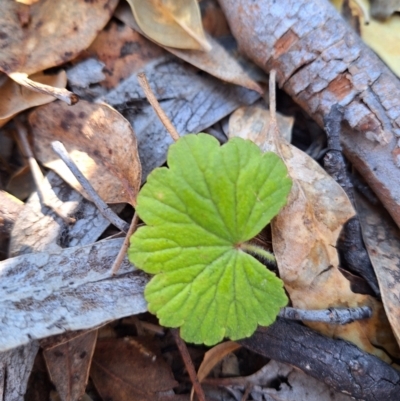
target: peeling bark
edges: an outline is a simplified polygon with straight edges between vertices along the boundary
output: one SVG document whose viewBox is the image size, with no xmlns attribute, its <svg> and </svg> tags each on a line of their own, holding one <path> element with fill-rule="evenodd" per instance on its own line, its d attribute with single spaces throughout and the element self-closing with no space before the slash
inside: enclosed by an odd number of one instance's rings
<svg viewBox="0 0 400 401">
<path fill-rule="evenodd" d="M 341 138 L 345 154 L 374 190 L 396 222 L 400 227 L 400 97 L 400 81 L 346 23 L 327 0 L 283 0 L 279 1 L 269 0 L 251 1 L 219 0 L 234 35 L 238 42 L 240 50 L 266 71 L 277 69 L 277 79 L 280 86 L 323 127 L 323 120 L 333 105 L 338 104 L 345 107 L 343 121 L 347 123 Z"/>
</svg>

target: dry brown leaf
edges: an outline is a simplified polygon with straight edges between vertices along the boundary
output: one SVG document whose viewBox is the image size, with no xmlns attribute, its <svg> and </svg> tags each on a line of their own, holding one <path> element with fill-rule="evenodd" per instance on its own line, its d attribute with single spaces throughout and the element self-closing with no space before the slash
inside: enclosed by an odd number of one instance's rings
<svg viewBox="0 0 400 401">
<path fill-rule="evenodd" d="M 127 0 L 138 24 L 144 33 L 149 37 L 158 43 L 167 46 L 184 49 L 204 50 L 206 51 L 210 50 L 210 44 L 208 43 L 203 30 L 200 11 L 197 0 Z"/>
<path fill-rule="evenodd" d="M 183 50 L 166 46 L 161 44 L 166 50 L 183 60 L 208 73 L 224 81 L 236 84 L 258 92 L 262 95 L 263 89 L 249 75 L 239 63 L 221 45 L 210 36 L 206 34 L 207 40 L 211 44 L 211 49 L 207 52 L 196 50 Z M 145 36 L 149 36 L 139 27 L 129 8 L 126 4 L 122 3 L 116 8 L 115 16 L 127 25 Z"/>
<path fill-rule="evenodd" d="M 331 307 L 355 307 L 367 305 L 373 309 L 373 315 L 371 319 L 359 321 L 343 326 L 331 325 L 319 323 L 306 324 L 328 336 L 341 338 L 353 342 L 360 348 L 381 358 L 386 361 L 391 361 L 386 353 L 379 347 L 385 348 L 393 357 L 399 355 L 398 347 L 392 333 L 381 303 L 370 296 L 352 293 L 350 283 L 340 272 L 336 243 L 343 225 L 355 213 L 351 204 L 343 190 L 316 162 L 303 152 L 279 138 L 270 130 L 266 141 L 258 141 L 258 145 L 265 150 L 274 151 L 282 157 L 293 180 L 293 186 L 286 205 L 272 223 L 273 246 L 278 265 L 280 276 L 284 283 L 294 307 L 304 309 L 325 309 Z M 269 111 L 258 109 L 257 113 L 252 112 L 253 118 L 246 126 L 242 125 L 241 129 L 251 131 L 251 126 L 267 118 Z M 233 123 L 230 127 L 230 136 L 237 136 Z"/>
<path fill-rule="evenodd" d="M 203 360 L 198 370 L 197 375 L 198 379 L 200 383 L 204 380 L 217 363 L 219 363 L 224 357 L 233 352 L 241 347 L 241 345 L 235 342 L 231 341 L 227 341 L 222 343 L 215 346 L 205 353 Z M 192 401 L 194 396 L 194 391 L 192 387 L 191 396 L 191 401 Z"/>
<path fill-rule="evenodd" d="M 357 208 L 361 224 L 364 241 L 378 280 L 385 310 L 397 340 L 400 346 L 400 282 L 399 278 L 400 264 L 400 234 L 399 229 L 385 209 L 381 205 L 377 206 L 372 205 L 360 196 L 356 196 Z"/>
<path fill-rule="evenodd" d="M 100 84 L 108 89 L 115 88 L 120 82 L 136 72 L 138 72 L 145 67 L 148 62 L 158 58 L 165 54 L 164 50 L 135 31 L 128 26 L 123 26 L 116 20 L 111 20 L 106 30 L 102 30 L 91 45 L 85 52 L 89 57 L 94 57 L 104 63 L 106 72 L 105 78 Z M 125 3 L 126 9 L 133 20 L 132 13 L 128 5 Z"/>
<path fill-rule="evenodd" d="M 48 371 L 51 379 L 57 390 L 60 397 L 61 401 L 77 401 L 81 399 L 85 391 L 89 375 L 89 371 L 97 338 L 97 330 L 93 330 L 85 333 L 71 340 L 49 349 L 44 350 L 43 354 L 45 359 Z"/>
<path fill-rule="evenodd" d="M 56 156 L 51 147 L 51 142 L 55 140 L 61 141 L 69 152 L 72 158 L 103 200 L 108 203 L 121 203 L 126 202 L 134 204 L 141 180 L 141 168 L 137 150 L 136 138 L 131 126 L 125 118 L 111 107 L 103 104 L 92 104 L 88 102 L 82 101 L 76 106 L 70 107 L 61 102 L 57 101 L 47 105 L 37 108 L 29 117 L 34 139 L 34 148 L 37 157 L 45 166 L 54 170 L 67 182 L 79 192 L 85 195 L 83 190 L 72 174 L 62 161 Z"/>
<path fill-rule="evenodd" d="M 98 341 L 93 359 L 90 375 L 96 388 L 103 400 L 110 399 L 122 401 L 139 401 L 158 400 L 162 398 L 157 394 L 171 390 L 179 384 L 173 378 L 170 368 L 163 359 L 160 352 L 155 346 L 150 339 L 135 337 L 136 338 L 114 339 L 107 339 Z"/>
<path fill-rule="evenodd" d="M 8 77 L 0 87 L 0 127 L 4 125 L 16 115 L 20 112 L 29 108 L 45 104 L 55 100 L 56 99 L 52 96 L 32 91 L 19 85 L 14 81 Z M 56 75 L 46 75 L 42 73 L 38 73 L 31 76 L 30 79 L 40 83 L 58 88 L 65 88 L 67 83 L 67 79 L 65 71 L 61 71 Z"/>
<path fill-rule="evenodd" d="M 81 0 L 73 0 L 58 2 L 56 6 L 53 0 L 42 0 L 28 7 L 28 22 L 22 26 L 18 12 L 21 5 L 13 1 L 5 1 L 1 3 L 0 26 L 0 70 L 8 74 L 15 72 L 25 73 L 29 75 L 66 62 L 74 58 L 81 51 L 87 48 L 110 18 L 119 0 L 100 0 L 96 2 Z"/>
</svg>

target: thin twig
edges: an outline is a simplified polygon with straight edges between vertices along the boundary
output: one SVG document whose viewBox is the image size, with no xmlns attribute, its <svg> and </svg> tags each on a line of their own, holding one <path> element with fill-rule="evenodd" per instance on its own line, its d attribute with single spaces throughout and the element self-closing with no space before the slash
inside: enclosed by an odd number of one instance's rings
<svg viewBox="0 0 400 401">
<path fill-rule="evenodd" d="M 129 244 L 130 238 L 136 230 L 138 221 L 139 219 L 138 214 L 135 212 L 128 230 L 123 243 L 119 252 L 115 260 L 111 269 L 111 275 L 115 275 L 118 271 L 124 258 L 125 258 Z"/>
<path fill-rule="evenodd" d="M 61 210 L 52 204 L 43 188 L 44 177 L 39 165 L 32 152 L 28 139 L 27 131 L 25 127 L 17 117 L 14 121 L 17 131 L 20 145 L 22 149 L 23 155 L 27 158 L 30 169 L 33 179 L 35 183 L 37 193 L 41 204 L 47 207 L 51 210 L 67 224 L 71 224 L 75 223 L 75 219 L 65 215 Z"/>
<path fill-rule="evenodd" d="M 279 316 L 286 319 L 295 320 L 317 322 L 321 322 L 331 324 L 336 324 L 343 325 L 354 322 L 356 320 L 366 319 L 372 317 L 372 312 L 371 308 L 367 306 L 351 308 L 331 308 L 323 310 L 305 310 L 288 307 L 280 309 Z"/>
<path fill-rule="evenodd" d="M 241 399 L 241 401 L 246 401 L 248 396 L 250 393 L 253 387 L 253 384 L 251 383 L 247 383 L 246 388 L 245 386 L 245 390 Z"/>
<path fill-rule="evenodd" d="M 64 88 L 58 88 L 48 85 L 37 82 L 32 80 L 28 78 L 27 74 L 15 72 L 10 74 L 9 77 L 13 80 L 20 85 L 33 91 L 41 93 L 52 96 L 58 99 L 63 101 L 69 105 L 75 104 L 79 101 L 79 97 L 75 94 L 71 92 Z"/>
<path fill-rule="evenodd" d="M 178 133 L 170 120 L 164 111 L 161 107 L 156 97 L 151 89 L 145 73 L 142 72 L 137 75 L 137 78 L 149 102 L 155 111 L 160 120 L 169 133 L 173 140 L 175 141 L 179 140 L 180 137 Z"/>
<path fill-rule="evenodd" d="M 178 329 L 172 329 L 171 331 L 180 352 L 184 363 L 187 370 L 195 391 L 200 401 L 206 401 L 205 395 L 198 379 L 193 363 L 185 343 L 181 338 Z"/>
<path fill-rule="evenodd" d="M 58 141 L 52 142 L 52 147 L 55 152 L 64 162 L 73 174 L 77 180 L 89 196 L 91 200 L 96 206 L 102 215 L 115 226 L 120 230 L 126 233 L 129 231 L 129 225 L 123 220 L 119 218 L 99 196 L 94 189 L 88 180 L 84 176 L 79 169 L 75 163 L 70 157 L 66 149 L 62 143 Z"/>
</svg>

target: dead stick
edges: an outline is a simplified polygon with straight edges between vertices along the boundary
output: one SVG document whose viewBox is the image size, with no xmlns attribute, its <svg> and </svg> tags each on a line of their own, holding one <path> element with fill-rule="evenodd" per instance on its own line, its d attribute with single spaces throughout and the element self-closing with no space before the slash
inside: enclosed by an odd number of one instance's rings
<svg viewBox="0 0 400 401">
<path fill-rule="evenodd" d="M 52 96 L 70 105 L 74 105 L 79 101 L 79 97 L 75 94 L 63 88 L 59 88 L 37 82 L 32 80 L 28 78 L 27 74 L 21 73 L 16 72 L 9 75 L 10 78 L 20 85 L 35 92 L 36 92 Z"/>
<path fill-rule="evenodd" d="M 319 322 L 343 325 L 351 323 L 355 321 L 369 318 L 372 316 L 372 312 L 371 308 L 367 306 L 351 308 L 331 308 L 323 310 L 306 310 L 288 307 L 282 308 L 278 315 L 280 317 L 292 320 L 304 321 Z"/>
<path fill-rule="evenodd" d="M 325 169 L 343 189 L 346 193 L 354 208 L 355 206 L 353 183 L 349 179 L 340 141 L 341 127 L 344 109 L 338 105 L 333 105 L 329 113 L 324 119 L 324 123 L 327 136 L 328 150 L 324 158 L 324 165 Z M 359 216 L 355 216 L 345 223 L 342 233 L 338 243 L 338 247 L 342 252 L 344 259 L 347 263 L 349 269 L 358 274 L 366 280 L 376 295 L 380 297 L 380 292 L 379 285 L 374 270 L 363 242 L 360 223 L 358 217 Z"/>
<path fill-rule="evenodd" d="M 123 220 L 119 218 L 100 197 L 90 183 L 82 173 L 79 169 L 75 163 L 70 157 L 66 149 L 62 143 L 58 141 L 52 141 L 52 147 L 55 152 L 64 162 L 73 174 L 83 188 L 89 196 L 91 200 L 96 206 L 102 215 L 115 226 L 120 230 L 126 233 L 129 231 L 129 225 Z"/>
<path fill-rule="evenodd" d="M 142 72 L 137 75 L 138 80 L 140 85 L 145 93 L 146 96 L 149 102 L 155 111 L 160 120 L 169 133 L 173 140 L 177 141 L 180 137 L 178 133 L 168 117 L 164 111 L 161 107 L 156 97 L 151 89 L 145 73 Z"/>
<path fill-rule="evenodd" d="M 185 343 L 180 336 L 178 329 L 172 329 L 171 331 L 180 352 L 184 363 L 187 370 L 195 391 L 200 401 L 206 401 L 205 395 L 198 379 L 193 363 Z"/>
<path fill-rule="evenodd" d="M 130 238 L 136 230 L 138 221 L 139 220 L 138 216 L 139 215 L 135 212 L 133 217 L 129 228 L 125 237 L 124 241 L 116 258 L 111 269 L 111 275 L 115 275 L 118 271 L 124 258 L 125 258 L 129 244 Z"/>
</svg>

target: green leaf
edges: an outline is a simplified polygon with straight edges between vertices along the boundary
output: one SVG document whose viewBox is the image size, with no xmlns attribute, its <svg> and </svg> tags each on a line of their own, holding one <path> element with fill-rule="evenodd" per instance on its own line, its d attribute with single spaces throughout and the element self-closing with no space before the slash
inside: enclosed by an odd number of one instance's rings
<svg viewBox="0 0 400 401">
<path fill-rule="evenodd" d="M 222 146 L 211 136 L 203 134 L 185 136 L 171 146 L 168 155 L 168 168 L 158 168 L 151 173 L 137 199 L 137 212 L 147 226 L 139 228 L 131 238 L 131 243 L 128 253 L 131 262 L 148 273 L 155 274 L 146 287 L 145 297 L 149 304 L 149 311 L 157 315 L 162 325 L 170 327 L 181 327 L 181 337 L 189 342 L 212 345 L 227 337 L 235 340 L 249 336 L 255 331 L 258 324 L 268 326 L 274 321 L 281 307 L 288 303 L 281 280 L 250 255 L 244 252 L 241 246 L 258 234 L 270 221 L 284 205 L 291 186 L 285 165 L 275 153 L 262 153 L 253 142 L 235 138 Z"/>
</svg>

